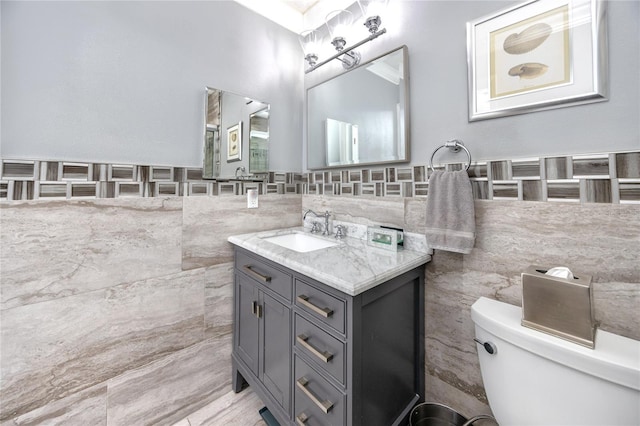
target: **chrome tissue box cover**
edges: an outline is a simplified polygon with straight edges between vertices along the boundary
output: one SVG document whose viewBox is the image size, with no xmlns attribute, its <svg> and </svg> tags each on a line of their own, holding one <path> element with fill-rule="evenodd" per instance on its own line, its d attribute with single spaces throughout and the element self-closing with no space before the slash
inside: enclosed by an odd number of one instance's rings
<svg viewBox="0 0 640 426">
<path fill-rule="evenodd" d="M 594 314 L 592 277 L 588 275 L 574 275 L 574 279 L 568 279 L 546 275 L 545 272 L 551 268 L 540 266 L 531 266 L 522 273 L 523 292 L 522 297 L 523 315 L 521 325 L 594 349 L 595 345 L 595 337 L 597 325 Z"/>
</svg>

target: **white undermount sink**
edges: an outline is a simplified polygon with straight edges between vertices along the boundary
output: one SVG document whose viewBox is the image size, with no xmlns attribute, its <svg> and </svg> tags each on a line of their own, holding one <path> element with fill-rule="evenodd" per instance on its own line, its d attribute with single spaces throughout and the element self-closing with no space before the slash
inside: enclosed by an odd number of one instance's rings
<svg viewBox="0 0 640 426">
<path fill-rule="evenodd" d="M 315 236 L 311 234 L 299 232 L 292 233 L 267 237 L 264 237 L 263 240 L 267 241 L 294 251 L 303 253 L 317 250 L 331 247 L 341 244 L 336 241 L 331 241 L 327 239 Z"/>
</svg>

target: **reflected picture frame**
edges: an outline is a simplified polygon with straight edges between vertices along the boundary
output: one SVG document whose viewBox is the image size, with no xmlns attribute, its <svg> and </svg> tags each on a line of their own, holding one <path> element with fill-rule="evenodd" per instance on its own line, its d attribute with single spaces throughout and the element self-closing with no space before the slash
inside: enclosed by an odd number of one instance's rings
<svg viewBox="0 0 640 426">
<path fill-rule="evenodd" d="M 227 128 L 227 162 L 242 161 L 242 120 L 239 123 Z"/>
<path fill-rule="evenodd" d="M 608 100 L 608 69 L 606 0 L 532 0 L 467 23 L 467 47 L 469 114 L 469 122 Z"/>
</svg>

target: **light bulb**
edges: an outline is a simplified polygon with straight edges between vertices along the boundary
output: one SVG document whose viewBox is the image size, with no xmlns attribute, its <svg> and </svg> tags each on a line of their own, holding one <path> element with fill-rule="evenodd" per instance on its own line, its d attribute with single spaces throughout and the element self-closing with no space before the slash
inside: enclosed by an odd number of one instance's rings
<svg viewBox="0 0 640 426">
<path fill-rule="evenodd" d="M 332 40 L 332 44 L 335 46 L 336 50 L 342 50 L 346 44 L 346 40 L 348 37 L 351 30 L 351 25 L 353 21 L 353 17 L 351 12 L 347 10 L 336 10 L 331 12 L 327 15 L 325 20 Z"/>
</svg>

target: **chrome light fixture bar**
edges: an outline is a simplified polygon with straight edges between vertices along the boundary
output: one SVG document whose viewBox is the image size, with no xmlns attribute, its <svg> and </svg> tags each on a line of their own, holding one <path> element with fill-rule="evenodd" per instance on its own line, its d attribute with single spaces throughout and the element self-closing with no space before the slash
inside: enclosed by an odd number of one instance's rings
<svg viewBox="0 0 640 426">
<path fill-rule="evenodd" d="M 383 28 L 357 43 L 351 46 L 344 48 L 336 54 L 325 60 L 319 63 L 313 64 L 310 63 L 311 66 L 304 72 L 309 73 L 333 60 L 338 58 L 342 55 L 346 54 L 366 43 L 386 33 L 386 29 Z M 343 64 L 344 67 L 344 61 Z"/>
<path fill-rule="evenodd" d="M 318 51 L 320 50 L 321 38 L 317 30 L 308 30 L 300 33 L 299 37 L 305 56 L 305 60 L 309 63 L 309 67 L 304 73 L 309 73 L 335 59 L 341 61 L 345 69 L 350 69 L 360 64 L 361 54 L 354 49 L 386 33 L 386 29 L 380 27 L 382 20 L 380 16 L 386 7 L 388 0 L 356 0 L 365 18 L 364 25 L 368 28 L 370 35 L 352 46 L 346 47 L 348 37 L 353 19 L 352 13 L 347 10 L 335 10 L 327 15 L 325 21 L 330 36 L 331 42 L 337 53 L 318 64 Z"/>
</svg>

